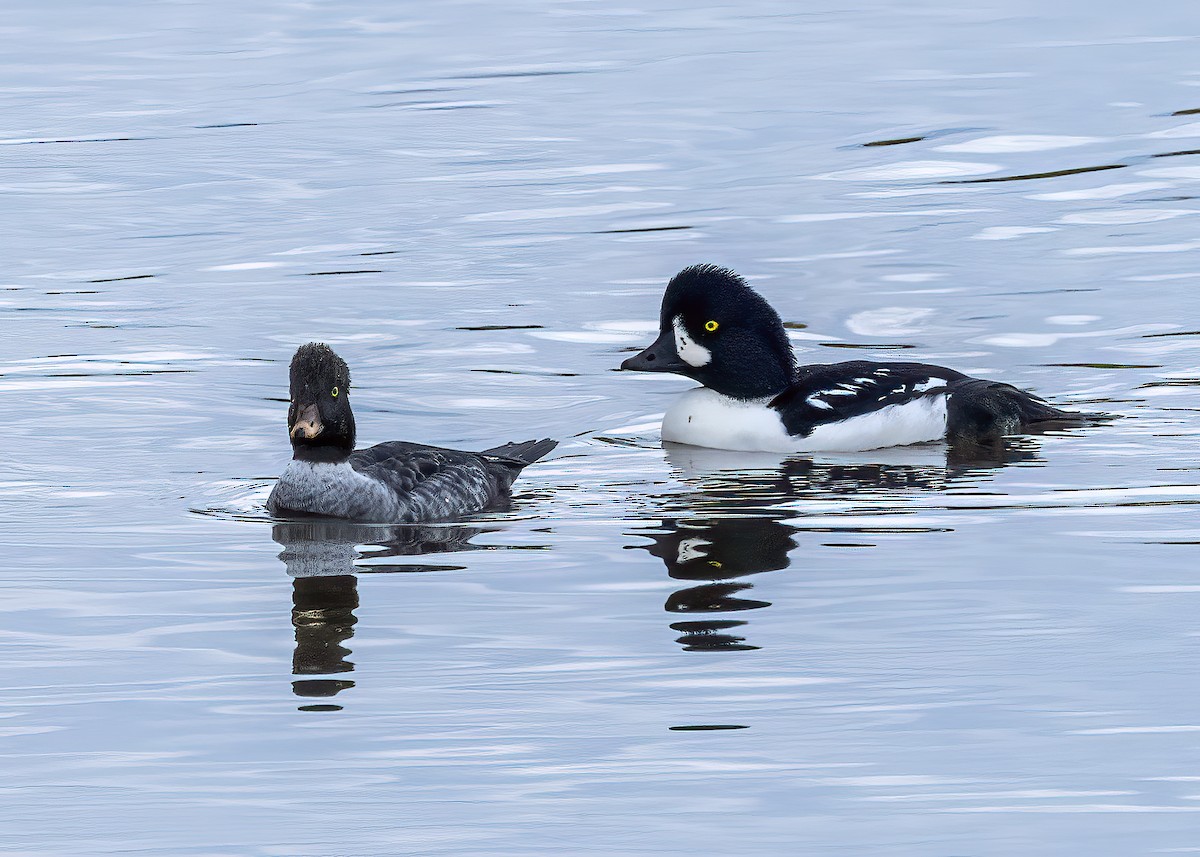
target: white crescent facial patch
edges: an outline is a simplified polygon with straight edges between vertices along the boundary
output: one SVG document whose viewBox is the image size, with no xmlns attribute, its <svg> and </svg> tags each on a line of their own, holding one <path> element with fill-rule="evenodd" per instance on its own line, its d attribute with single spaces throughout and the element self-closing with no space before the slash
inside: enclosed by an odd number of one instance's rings
<svg viewBox="0 0 1200 857">
<path fill-rule="evenodd" d="M 709 541 L 701 538 L 689 538 L 681 541 L 677 548 L 677 562 L 681 565 L 696 559 L 704 558 L 707 554 L 707 549 L 713 544 Z"/>
<path fill-rule="evenodd" d="M 672 321 L 676 350 L 680 358 L 689 365 L 698 368 L 706 365 L 711 362 L 712 356 L 711 352 L 691 339 L 686 329 L 681 316 L 676 316 Z"/>
</svg>

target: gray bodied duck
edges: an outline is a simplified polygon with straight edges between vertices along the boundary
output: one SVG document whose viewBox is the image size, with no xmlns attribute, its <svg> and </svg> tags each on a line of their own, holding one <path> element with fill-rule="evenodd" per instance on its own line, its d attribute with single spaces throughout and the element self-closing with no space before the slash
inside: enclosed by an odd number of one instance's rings
<svg viewBox="0 0 1200 857">
<path fill-rule="evenodd" d="M 480 452 L 461 451 L 395 440 L 355 451 L 356 427 L 349 399 L 350 377 L 348 365 L 325 343 L 310 343 L 298 348 L 290 364 L 290 403 L 287 422 L 294 456 L 268 497 L 268 510 L 276 516 L 314 515 L 368 522 L 409 523 L 445 520 L 499 506 L 509 499 L 511 485 L 527 465 L 543 457 L 557 446 L 557 441 L 545 439 L 506 444 Z"/>
</svg>

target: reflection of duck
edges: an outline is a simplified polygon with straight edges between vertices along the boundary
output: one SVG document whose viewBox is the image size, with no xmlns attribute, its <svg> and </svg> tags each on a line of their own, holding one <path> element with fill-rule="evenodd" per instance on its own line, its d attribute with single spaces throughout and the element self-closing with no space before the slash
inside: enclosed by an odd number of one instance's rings
<svg viewBox="0 0 1200 857">
<path fill-rule="evenodd" d="M 343 644 L 353 636 L 359 602 L 356 574 L 365 571 L 427 571 L 453 569 L 459 566 L 378 564 L 380 558 L 487 549 L 469 541 L 486 530 L 480 528 L 455 527 L 378 526 L 327 519 L 316 519 L 275 524 L 271 537 L 285 548 L 279 555 L 293 579 L 292 621 L 296 642 L 293 658 L 293 675 L 306 677 L 292 682 L 294 694 L 301 697 L 330 698 L 355 684 L 346 678 L 307 678 L 342 674 L 354 671 L 354 664 L 346 658 L 352 653 Z M 337 710 L 341 706 L 322 704 L 302 706 L 303 710 Z M 356 564 L 365 557 L 370 559 L 369 567 Z"/>
<path fill-rule="evenodd" d="M 345 658 L 352 652 L 341 644 L 352 637 L 356 618 L 353 611 L 358 606 L 357 579 L 354 575 L 297 577 L 293 581 L 292 623 L 295 629 L 296 646 L 293 657 L 293 674 L 299 676 L 329 675 L 350 672 L 355 665 Z M 326 678 L 293 680 L 293 691 L 297 696 L 327 698 L 355 685 L 354 681 Z"/>
<path fill-rule="evenodd" d="M 898 497 L 976 483 L 1009 463 L 1037 463 L 1039 443 L 1031 438 L 1013 438 L 981 452 L 951 451 L 944 445 L 931 445 L 815 459 L 666 445 L 667 464 L 694 490 L 655 497 L 661 529 L 635 533 L 653 541 L 651 546 L 637 546 L 662 559 L 670 577 L 699 583 L 673 592 L 664 605 L 669 613 L 716 614 L 770 607 L 770 602 L 744 597 L 751 584 L 739 578 L 787 568 L 799 529 L 782 522 L 797 514 L 796 500 L 842 500 L 854 496 Z M 743 620 L 707 618 L 673 623 L 670 628 L 683 634 L 677 640 L 689 651 L 758 649 L 730 631 L 748 624 Z"/>
<path fill-rule="evenodd" d="M 789 563 L 788 552 L 798 545 L 792 537 L 795 530 L 772 517 L 754 516 L 681 521 L 664 518 L 661 532 L 639 533 L 654 541 L 646 550 L 663 560 L 671 578 L 703 582 L 672 593 L 663 607 L 670 613 L 713 613 L 752 610 L 770 606 L 770 602 L 740 597 L 752 584 L 736 580 L 749 575 L 786 568 Z M 745 643 L 743 637 L 720 633 L 747 623 L 733 620 L 700 620 L 673 623 L 671 628 L 684 634 L 678 640 L 688 650 L 745 650 L 759 648 Z"/>
<path fill-rule="evenodd" d="M 471 539 L 494 528 L 455 526 L 403 526 L 366 524 L 323 518 L 312 518 L 275 524 L 272 529 L 272 538 L 285 548 L 278 556 L 286 565 L 288 574 L 293 577 L 328 576 L 370 572 L 409 572 L 458 570 L 461 566 L 420 564 L 388 564 L 377 561 L 389 557 L 412 556 L 490 549 L 486 546 L 472 544 Z"/>
<path fill-rule="evenodd" d="M 770 453 L 742 453 L 673 444 L 664 446 L 666 460 L 678 476 L 696 488 L 695 495 L 683 495 L 684 500 L 731 509 L 762 506 L 794 500 L 852 495 L 891 495 L 898 491 L 937 491 L 977 480 L 1010 464 L 1035 464 L 1040 461 L 1040 440 L 1031 437 L 1007 438 L 1003 444 L 985 448 L 950 447 L 941 443 L 834 456 L 808 457 L 787 457 Z"/>
</svg>

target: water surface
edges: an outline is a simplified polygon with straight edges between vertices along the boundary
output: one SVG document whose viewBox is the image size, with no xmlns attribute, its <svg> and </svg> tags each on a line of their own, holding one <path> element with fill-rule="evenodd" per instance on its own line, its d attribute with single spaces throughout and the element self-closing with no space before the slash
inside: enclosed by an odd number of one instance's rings
<svg viewBox="0 0 1200 857">
<path fill-rule="evenodd" d="M 1200 33 L 1192 4 L 1032 3 L 696 4 L 573 2 L 393 4 L 366 1 L 334 4 L 8 4 L 1 88 L 5 351 L 0 360 L 10 463 L 0 485 L 3 805 L 3 851 L 14 854 L 383 855 L 679 854 L 1152 855 L 1200 850 L 1196 389 L 1199 382 Z M 739 269 L 780 309 L 804 361 L 869 358 L 935 361 L 1126 417 L 1109 427 L 1012 441 L 1001 456 L 966 461 L 938 447 L 792 459 L 661 447 L 656 419 L 688 381 L 613 371 L 627 354 L 650 341 L 665 280 L 698 260 Z M 552 459 L 527 470 L 510 510 L 451 525 L 417 528 L 271 523 L 261 504 L 286 460 L 286 361 L 309 339 L 327 340 L 350 362 L 362 443 L 402 438 L 477 449 L 537 434 L 564 440 Z"/>
</svg>

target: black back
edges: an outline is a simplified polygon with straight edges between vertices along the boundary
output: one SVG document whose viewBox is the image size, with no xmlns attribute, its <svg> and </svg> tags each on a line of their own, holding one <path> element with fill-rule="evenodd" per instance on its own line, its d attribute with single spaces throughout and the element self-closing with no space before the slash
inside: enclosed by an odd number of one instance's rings
<svg viewBox="0 0 1200 857">
<path fill-rule="evenodd" d="M 770 406 L 778 411 L 788 433 L 806 437 L 816 426 L 861 416 L 891 405 L 899 405 L 925 397 L 946 394 L 950 384 L 968 377 L 957 371 L 933 365 L 917 363 L 881 363 L 869 361 L 850 361 L 833 364 L 803 366 L 799 369 L 797 381 L 772 401 Z"/>
</svg>

